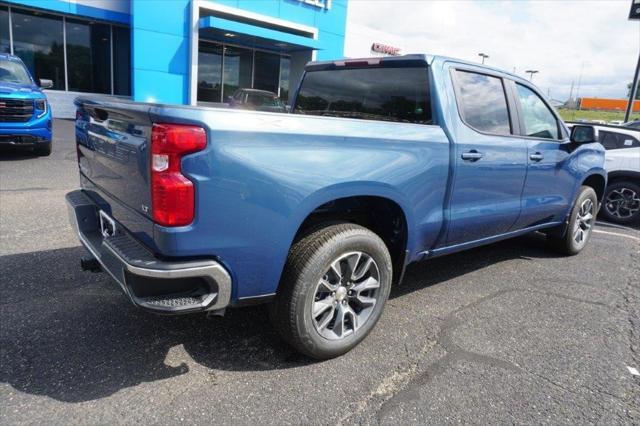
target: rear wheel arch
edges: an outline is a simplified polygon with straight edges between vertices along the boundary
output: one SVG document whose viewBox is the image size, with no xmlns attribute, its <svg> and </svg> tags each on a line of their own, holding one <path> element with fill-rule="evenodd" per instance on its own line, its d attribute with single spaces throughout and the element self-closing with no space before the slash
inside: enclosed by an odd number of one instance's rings
<svg viewBox="0 0 640 426">
<path fill-rule="evenodd" d="M 359 195 L 353 195 L 333 199 L 320 203 L 310 210 L 301 220 L 292 241 L 291 246 L 301 239 L 318 228 L 334 223 L 352 223 L 369 229 L 381 238 L 387 247 L 392 258 L 394 283 L 399 282 L 407 262 L 407 251 L 410 246 L 409 235 L 410 219 L 405 210 L 398 201 L 385 196 Z"/>
</svg>

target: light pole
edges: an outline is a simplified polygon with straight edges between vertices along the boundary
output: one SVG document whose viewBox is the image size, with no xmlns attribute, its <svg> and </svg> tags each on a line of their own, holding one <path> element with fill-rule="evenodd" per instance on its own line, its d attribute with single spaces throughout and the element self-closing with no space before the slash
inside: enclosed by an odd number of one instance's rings
<svg viewBox="0 0 640 426">
<path fill-rule="evenodd" d="M 478 56 L 482 57 L 482 64 L 486 63 L 485 62 L 485 59 L 490 57 L 488 56 L 490 55 L 487 55 L 483 53 L 479 53 Z"/>
<path fill-rule="evenodd" d="M 528 73 L 530 76 L 530 81 L 532 81 L 533 74 L 535 74 L 539 72 L 538 70 L 526 70 L 525 73 Z"/>
</svg>

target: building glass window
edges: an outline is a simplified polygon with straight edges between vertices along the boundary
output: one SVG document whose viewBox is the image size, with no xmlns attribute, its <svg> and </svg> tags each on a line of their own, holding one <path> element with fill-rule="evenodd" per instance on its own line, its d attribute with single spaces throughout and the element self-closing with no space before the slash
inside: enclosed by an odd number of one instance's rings
<svg viewBox="0 0 640 426">
<path fill-rule="evenodd" d="M 8 8 L 4 6 L 0 6 L 0 53 L 10 53 L 10 46 L 9 23 L 9 15 Z"/>
<path fill-rule="evenodd" d="M 41 79 L 51 79 L 53 83 L 53 89 L 65 90 L 64 50 L 63 45 L 63 22 L 61 17 L 37 12 L 13 10 L 12 15 L 14 54 L 22 59 L 36 80 Z"/>
<path fill-rule="evenodd" d="M 66 19 L 66 43 L 68 80 L 68 90 L 73 91 L 101 93 L 111 93 L 111 45 L 110 26 L 105 24 L 93 23 L 71 19 Z"/>
<path fill-rule="evenodd" d="M 280 91 L 279 96 L 285 103 L 289 104 L 289 91 L 290 83 L 289 85 L 290 77 L 290 66 L 291 62 L 290 58 L 286 57 L 281 57 L 280 64 Z"/>
<path fill-rule="evenodd" d="M 123 95 L 130 95 L 131 87 L 130 28 L 69 17 L 65 18 L 55 15 L 12 7 L 10 12 L 7 6 L 0 5 L 0 53 L 8 53 L 12 50 L 9 32 L 9 16 L 12 22 L 14 54 L 21 58 L 36 80 L 41 78 L 53 80 L 53 89 Z M 65 68 L 65 47 L 63 43 L 66 37 L 66 60 Z M 113 43 L 111 39 L 113 33 Z"/>
<path fill-rule="evenodd" d="M 478 73 L 463 71 L 456 71 L 456 78 L 460 96 L 458 100 L 462 113 L 467 124 L 477 130 L 489 133 L 506 135 L 511 133 L 511 128 L 505 92 L 501 79 L 496 77 Z"/>
<path fill-rule="evenodd" d="M 257 50 L 207 41 L 200 41 L 198 56 L 198 71 L 197 100 L 201 102 L 228 102 L 237 90 L 250 88 L 270 91 L 281 98 L 284 102 L 288 102 L 291 59 L 289 57 Z"/>
<path fill-rule="evenodd" d="M 233 95 L 235 91 L 241 88 L 251 88 L 252 84 L 252 72 L 253 54 L 252 50 L 233 47 L 224 47 L 224 76 L 223 101 L 227 101 L 229 97 Z"/>
<path fill-rule="evenodd" d="M 262 90 L 266 90 L 277 94 L 279 85 L 280 57 L 279 55 L 269 53 L 260 51 L 255 51 L 254 80 L 253 88 Z"/>
<path fill-rule="evenodd" d="M 221 45 L 205 43 L 199 43 L 198 64 L 198 92 L 197 96 L 198 100 L 208 102 L 221 102 L 222 90 L 222 62 L 223 50 Z"/>
<path fill-rule="evenodd" d="M 130 29 L 126 27 L 113 26 L 113 61 L 114 59 L 113 70 L 114 95 L 131 95 L 131 86 L 130 79 L 131 75 L 130 42 Z"/>
</svg>

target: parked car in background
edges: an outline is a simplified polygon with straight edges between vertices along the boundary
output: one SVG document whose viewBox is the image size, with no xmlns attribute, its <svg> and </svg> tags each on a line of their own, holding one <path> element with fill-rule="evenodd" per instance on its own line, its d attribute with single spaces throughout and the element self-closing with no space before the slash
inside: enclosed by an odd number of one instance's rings
<svg viewBox="0 0 640 426">
<path fill-rule="evenodd" d="M 52 148 L 52 133 L 51 112 L 46 96 L 41 89 L 53 87 L 51 80 L 40 79 L 38 85 L 22 61 L 18 57 L 7 54 L 0 54 L 0 147 L 7 146 L 29 148 L 39 155 L 44 156 L 50 155 Z"/>
<path fill-rule="evenodd" d="M 640 120 L 636 121 L 634 121 L 628 122 L 623 124 L 623 127 L 627 127 L 640 130 Z"/>
<path fill-rule="evenodd" d="M 253 89 L 238 89 L 229 99 L 229 106 L 232 108 L 249 110 L 273 112 L 286 112 L 286 107 L 279 97 L 274 93 L 269 91 Z"/>
<path fill-rule="evenodd" d="M 612 222 L 623 224 L 640 223 L 640 131 L 631 127 L 615 126 L 594 126 L 598 133 L 599 140 L 606 150 L 605 159 L 605 166 L 608 176 L 608 184 L 605 193 L 603 205 L 600 211 L 603 218 Z M 572 126 L 572 122 L 567 125 Z"/>
<path fill-rule="evenodd" d="M 565 255 L 576 255 L 588 244 L 605 188 L 604 151 L 590 126 L 574 126 L 571 134 L 542 92 L 525 79 L 497 69 L 443 57 L 408 55 L 404 56 L 308 63 L 290 115 L 216 108 L 157 105 L 83 97 L 77 99 L 76 137 L 81 188 L 66 195 L 72 225 L 90 254 L 82 263 L 85 269 L 104 269 L 112 276 L 135 305 L 156 313 L 223 312 L 224 308 L 270 302 L 270 318 L 285 340 L 304 354 L 321 359 L 342 355 L 364 339 L 379 319 L 393 283 L 400 283 L 407 264 L 538 231 L 546 233 L 549 245 Z M 106 150 L 95 148 L 105 143 L 113 148 Z"/>
</svg>

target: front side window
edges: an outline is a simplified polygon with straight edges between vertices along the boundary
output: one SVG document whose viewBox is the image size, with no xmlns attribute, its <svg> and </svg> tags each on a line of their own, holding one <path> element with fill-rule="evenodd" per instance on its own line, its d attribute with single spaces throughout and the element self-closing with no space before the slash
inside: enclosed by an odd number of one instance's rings
<svg viewBox="0 0 640 426">
<path fill-rule="evenodd" d="M 302 114 L 330 116 L 423 124 L 432 124 L 432 118 L 430 104 L 428 76 L 427 68 L 423 67 L 375 68 L 355 68 L 351 69 L 310 71 L 305 74 L 296 102 L 294 113 Z"/>
<path fill-rule="evenodd" d="M 503 84 L 500 78 L 478 73 L 456 70 L 456 77 L 459 94 L 459 107 L 466 123 L 473 128 L 482 132 L 505 135 L 511 134 L 511 129 L 506 97 Z"/>
<path fill-rule="evenodd" d="M 560 139 L 559 134 L 558 122 L 555 116 L 540 97 L 530 89 L 520 84 L 516 84 L 517 87 L 518 99 L 520 103 L 524 122 L 524 131 L 526 136 L 547 139 Z"/>
</svg>

